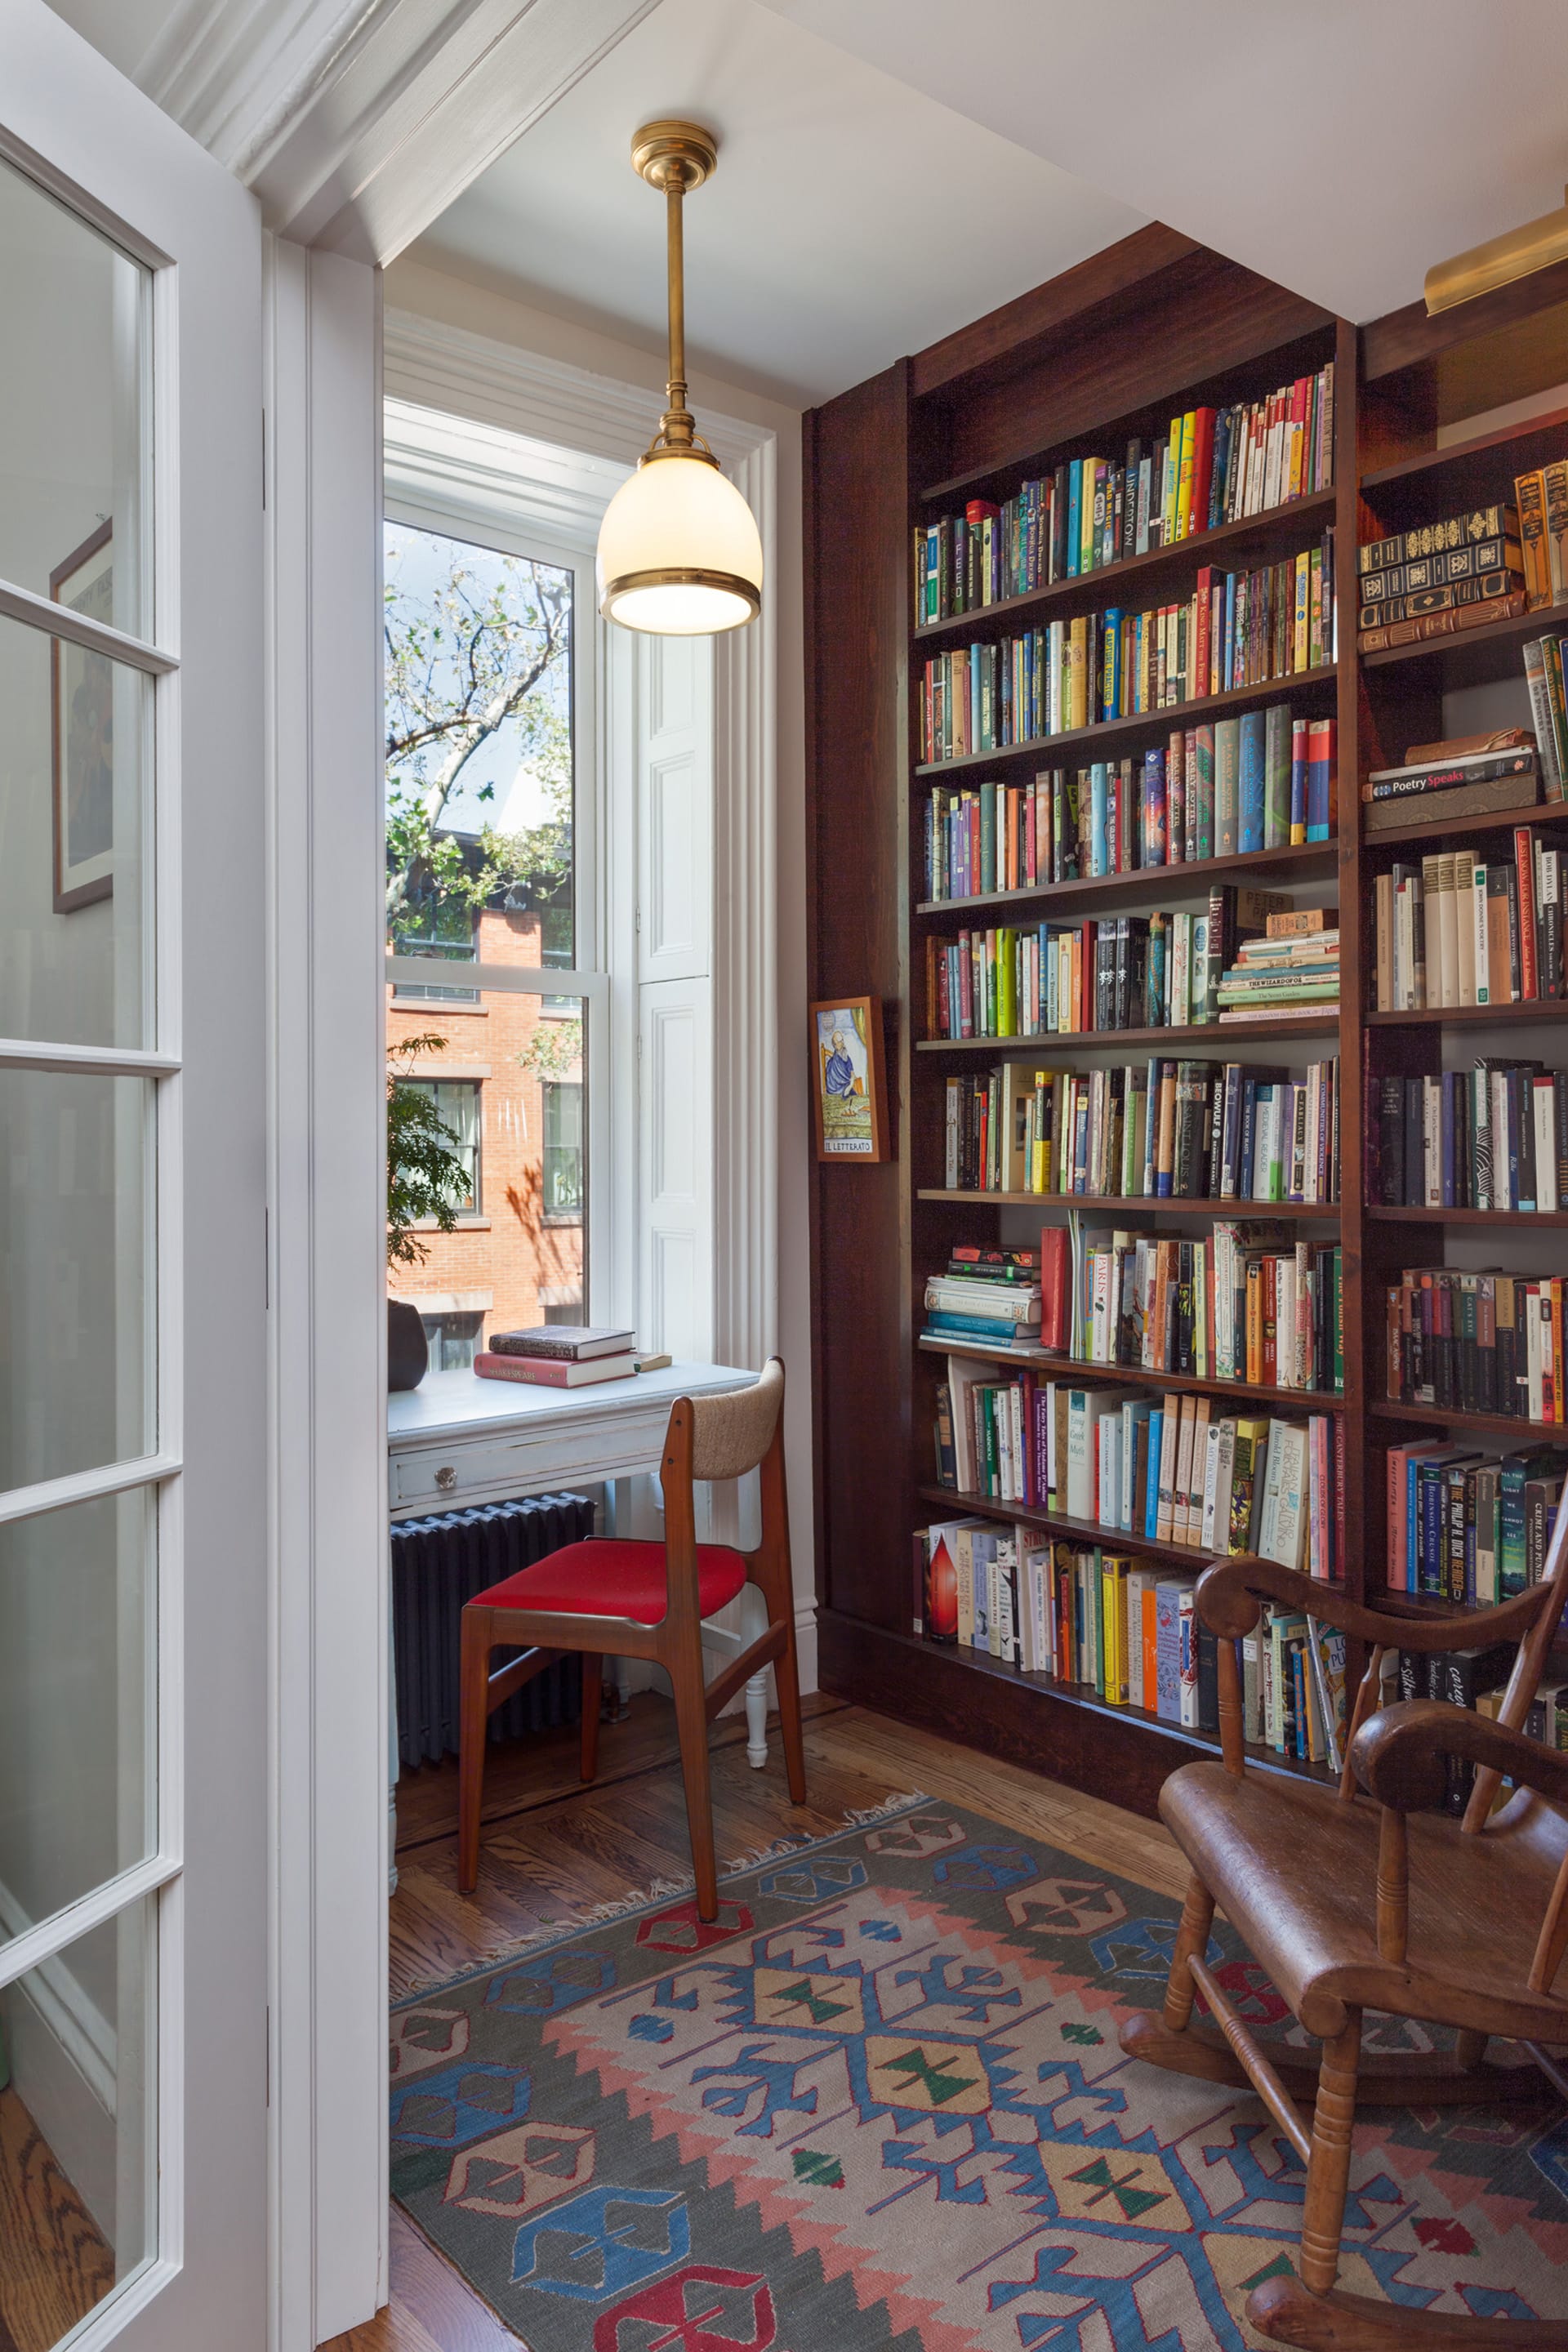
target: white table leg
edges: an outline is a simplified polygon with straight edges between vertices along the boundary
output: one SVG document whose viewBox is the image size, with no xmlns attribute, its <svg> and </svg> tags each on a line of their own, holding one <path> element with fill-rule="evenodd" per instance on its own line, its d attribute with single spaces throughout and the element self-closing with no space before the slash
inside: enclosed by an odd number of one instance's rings
<svg viewBox="0 0 1568 2352">
<path fill-rule="evenodd" d="M 748 1730 L 746 1756 L 753 1769 L 762 1769 L 768 1762 L 767 1727 L 769 1669 L 764 1665 L 745 1685 L 744 1703 Z M 741 1643 L 742 1650 L 765 1633 L 768 1622 L 766 1602 L 760 1588 L 748 1583 L 740 1594 Z"/>
</svg>

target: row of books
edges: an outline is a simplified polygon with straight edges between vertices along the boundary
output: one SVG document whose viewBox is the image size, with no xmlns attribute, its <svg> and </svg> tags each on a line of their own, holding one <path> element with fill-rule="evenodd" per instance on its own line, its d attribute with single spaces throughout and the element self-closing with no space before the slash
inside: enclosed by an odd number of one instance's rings
<svg viewBox="0 0 1568 2352">
<path fill-rule="evenodd" d="M 1281 704 L 1170 734 L 1167 743 L 1133 757 L 1073 770 L 1043 771 L 1025 786 L 987 780 L 971 786 L 935 786 L 927 799 L 924 821 L 925 895 L 941 901 L 1329 841 L 1337 823 L 1336 721 L 1305 719 Z"/>
<path fill-rule="evenodd" d="M 1172 418 L 1163 437 L 1130 440 L 1124 462 L 1085 457 L 1057 467 L 1050 475 L 1025 481 L 1016 496 L 1001 503 L 972 499 L 963 512 L 915 529 L 913 539 L 915 626 L 943 620 L 1178 542 L 1197 532 L 1262 513 L 1332 485 L 1333 365 L 1325 368 L 1258 401 L 1216 410 L 1205 406 Z"/>
<path fill-rule="evenodd" d="M 1390 1589 L 1468 1605 L 1491 1606 L 1523 1591 L 1542 1575 L 1552 1518 L 1562 1495 L 1568 1454 L 1555 1445 L 1510 1453 L 1435 1442 L 1391 1447 L 1386 1456 L 1387 1529 L 1387 1581 Z"/>
<path fill-rule="evenodd" d="M 1190 1241 L 1095 1228 L 1072 1236 L 1073 1279 L 1068 1353 L 1086 1367 L 1103 1364 L 1212 1381 L 1324 1393 L 1342 1389 L 1342 1256 L 1338 1245 L 1289 1240 L 1222 1220 L 1206 1237 Z"/>
<path fill-rule="evenodd" d="M 947 1081 L 944 1141 L 944 1189 L 1069 1196 L 1328 1204 L 1338 1201 L 1338 1060 L 1310 1064 L 1295 1076 L 1283 1068 L 1153 1057 L 1144 1063 L 1073 1073 L 1005 1065 L 998 1071 Z"/>
<path fill-rule="evenodd" d="M 1515 478 L 1515 496 L 1523 577 L 1529 609 L 1533 610 L 1568 600 L 1568 459 L 1560 459 Z"/>
<path fill-rule="evenodd" d="M 1118 608 L 1049 624 L 995 643 L 975 643 L 928 659 L 917 685 L 919 758 L 924 765 L 1031 742 L 1117 719 L 1142 714 L 1316 669 L 1336 658 L 1332 530 L 1319 547 L 1252 572 L 1226 572 L 1203 566 L 1191 600 L 1132 614 Z"/>
<path fill-rule="evenodd" d="M 968 1360 L 952 1356 L 937 1400 L 938 1483 L 978 1497 L 1048 1512 L 1139 1538 L 1231 1556 L 1254 1552 L 1325 1580 L 1338 1574 L 1343 1515 L 1342 1437 L 1331 1414 L 1299 1419 L 1217 1412 L 1206 1394 L 1152 1396 L 1051 1378 L 1029 1369 L 1002 1377 Z"/>
<path fill-rule="evenodd" d="M 1087 1549 L 1045 1539 L 1026 1527 L 998 1528 L 986 1521 L 957 1520 L 919 1530 L 915 1541 L 921 1623 L 929 1640 L 956 1642 L 1022 1669 L 1087 1687 L 1108 1705 L 1135 1707 L 1173 1725 L 1213 1733 L 1218 1729 L 1218 1639 L 1197 1613 L 1194 1580 L 1101 1546 Z M 1343 1636 L 1302 1615 L 1266 1605 L 1255 1633 L 1237 1644 L 1243 1737 L 1280 1754 L 1341 1768 L 1345 1727 Z"/>
<path fill-rule="evenodd" d="M 1513 1003 L 1564 995 L 1564 932 L 1560 852 L 1529 826 L 1515 827 L 1510 857 L 1489 863 L 1484 854 L 1466 850 L 1433 852 L 1415 862 L 1397 862 L 1374 883 L 1374 933 L 1377 1005 L 1387 1011 Z"/>
<path fill-rule="evenodd" d="M 1568 1202 L 1568 1073 L 1546 1070 L 1539 1062 L 1482 1059 L 1469 1071 L 1419 1075 L 1387 1074 L 1373 1080 L 1368 1123 L 1368 1196 L 1385 1205 L 1553 1213 Z"/>
<path fill-rule="evenodd" d="M 1471 1710 L 1495 1720 L 1501 1707 L 1516 1653 L 1513 1644 L 1503 1643 L 1445 1653 L 1396 1652 L 1385 1658 L 1384 1702 L 1426 1698 Z M 1545 1680 L 1540 1685 L 1521 1727 L 1528 1738 L 1559 1750 L 1568 1747 L 1568 1684 Z M 1465 1759 L 1447 1757 L 1445 1809 L 1454 1816 L 1465 1812 L 1474 1783 L 1476 1767 Z M 1515 1793 L 1506 1781 L 1493 1801 L 1494 1811 Z"/>
<path fill-rule="evenodd" d="M 1518 508 L 1500 501 L 1370 542 L 1358 551 L 1359 629 L 1363 635 L 1443 612 L 1528 592 Z"/>
<path fill-rule="evenodd" d="M 1563 1277 L 1533 1278 L 1509 1273 L 1478 1272 L 1438 1266 L 1408 1269 L 1385 1290 L 1386 1373 L 1389 1400 L 1545 1424 L 1564 1424 Z"/>
<path fill-rule="evenodd" d="M 962 928 L 952 939 L 927 938 L 925 954 L 927 1034 L 935 1039 L 1049 1036 L 1198 1026 L 1330 1008 L 1337 1002 L 1339 970 L 1337 909 L 1287 911 L 1288 900 L 1226 884 L 1211 889 L 1206 911 L 1168 910 L 1074 922 Z"/>
</svg>

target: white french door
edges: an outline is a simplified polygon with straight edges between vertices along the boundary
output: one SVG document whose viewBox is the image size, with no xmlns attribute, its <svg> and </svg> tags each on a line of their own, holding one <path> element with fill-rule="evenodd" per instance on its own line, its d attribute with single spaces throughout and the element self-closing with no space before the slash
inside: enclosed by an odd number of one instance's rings
<svg viewBox="0 0 1568 2352">
<path fill-rule="evenodd" d="M 140 2352 L 260 2351 L 267 2323 L 267 1467 L 259 219 L 239 186 L 37 0 L 0 0 L 0 2344 L 117 2343 Z"/>
</svg>

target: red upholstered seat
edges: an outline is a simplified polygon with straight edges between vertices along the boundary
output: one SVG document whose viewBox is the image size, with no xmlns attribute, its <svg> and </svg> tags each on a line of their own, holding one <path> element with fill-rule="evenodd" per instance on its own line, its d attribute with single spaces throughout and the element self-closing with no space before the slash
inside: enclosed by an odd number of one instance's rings
<svg viewBox="0 0 1568 2352">
<path fill-rule="evenodd" d="M 593 1538 L 564 1548 L 477 1595 L 469 1605 L 500 1609 L 523 1609 L 629 1618 L 651 1625 L 665 1617 L 667 1605 L 666 1557 L 662 1543 Z M 746 1563 L 739 1553 L 723 1546 L 697 1546 L 700 1614 L 706 1619 L 733 1600 L 746 1580 Z"/>
</svg>

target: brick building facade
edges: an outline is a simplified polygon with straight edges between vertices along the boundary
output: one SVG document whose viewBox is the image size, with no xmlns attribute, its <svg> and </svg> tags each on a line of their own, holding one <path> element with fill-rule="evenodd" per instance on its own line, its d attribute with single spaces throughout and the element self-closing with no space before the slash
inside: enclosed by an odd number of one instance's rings
<svg viewBox="0 0 1568 2352">
<path fill-rule="evenodd" d="M 388 989 L 388 1049 L 411 1036 L 432 1033 L 446 1040 L 441 1050 L 419 1056 L 412 1075 L 439 1088 L 438 1105 L 448 1124 L 476 1139 L 478 1149 L 478 1201 L 448 1235 L 431 1226 L 419 1232 L 428 1254 L 418 1266 L 390 1269 L 389 1288 L 419 1307 L 430 1338 L 432 1370 L 465 1364 L 490 1330 L 586 1319 L 584 1310 L 584 1102 L 581 1059 L 562 1054 L 577 1035 L 575 1003 L 551 1010 L 549 998 L 495 990 L 468 1002 L 418 998 Z M 482 963 L 542 967 L 541 916 L 498 908 L 483 910 L 476 925 L 477 955 Z M 460 987 L 462 966 L 432 964 L 433 985 Z"/>
</svg>

